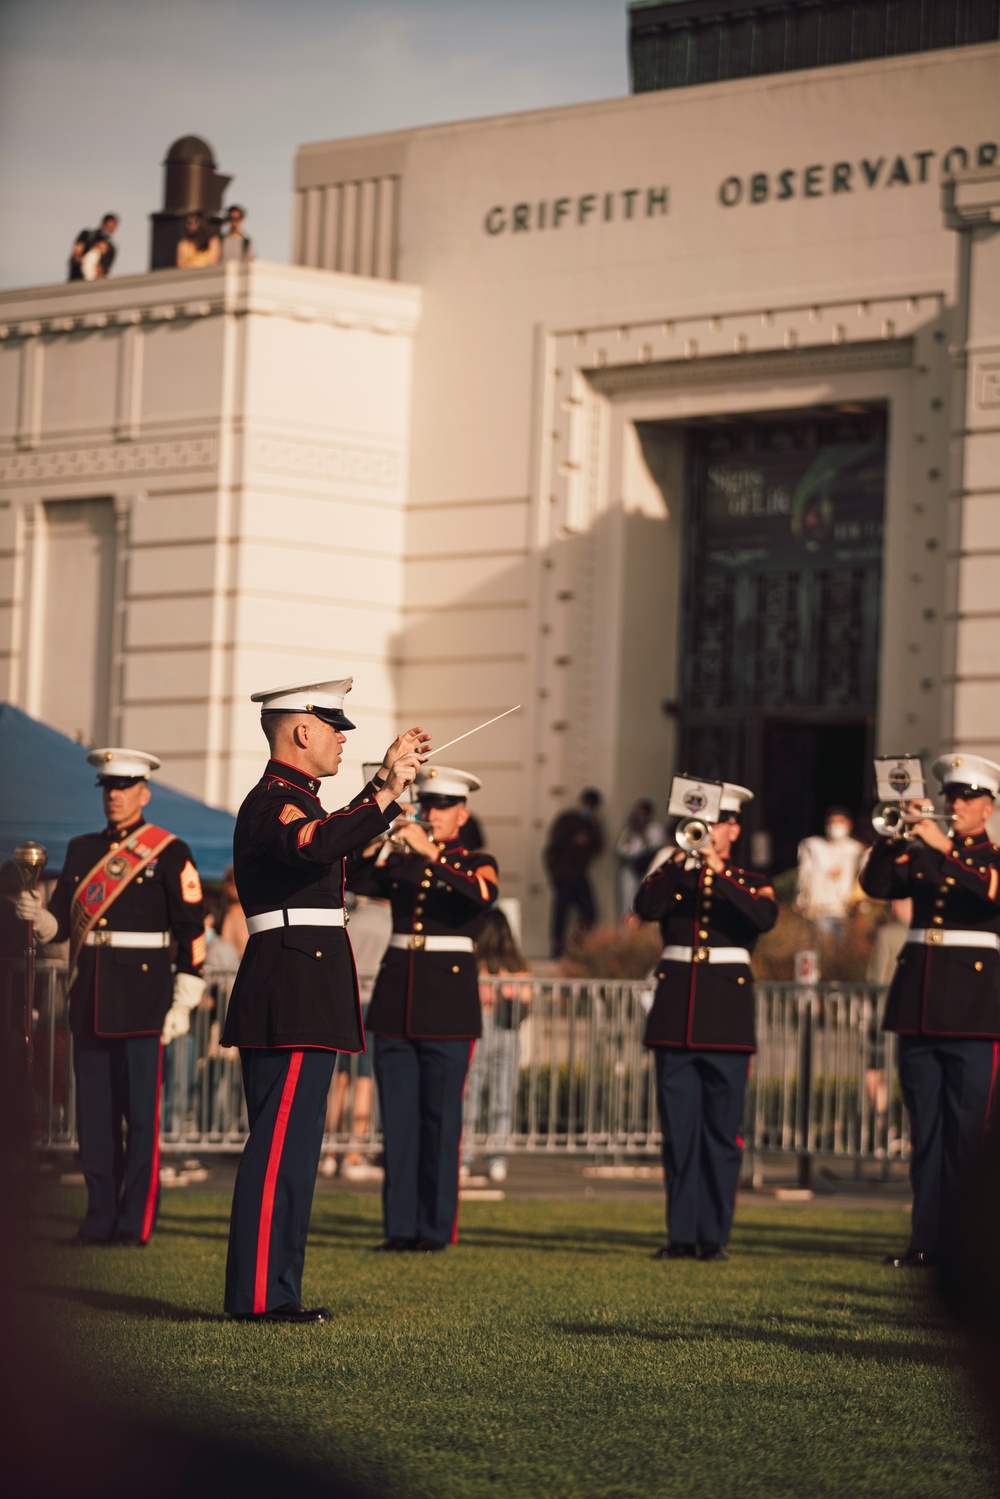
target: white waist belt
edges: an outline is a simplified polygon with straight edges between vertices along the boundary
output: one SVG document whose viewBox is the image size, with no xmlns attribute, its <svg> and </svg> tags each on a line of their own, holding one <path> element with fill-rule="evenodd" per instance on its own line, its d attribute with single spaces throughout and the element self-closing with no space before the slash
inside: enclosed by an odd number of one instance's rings
<svg viewBox="0 0 1000 1499">
<path fill-rule="evenodd" d="M 661 954 L 662 960 L 686 963 L 695 962 L 707 962 L 711 964 L 750 964 L 750 955 L 747 949 L 739 947 L 713 947 L 703 946 L 696 948 L 679 945 L 667 945 Z"/>
<path fill-rule="evenodd" d="M 86 934 L 85 945 L 92 947 L 105 947 L 144 949 L 162 949 L 170 946 L 170 934 L 166 932 L 140 932 L 109 930 L 102 929 Z"/>
<path fill-rule="evenodd" d="M 346 914 L 343 908 L 290 908 L 261 913 L 247 918 L 248 933 L 252 935 L 287 926 L 332 927 L 343 927 L 346 923 Z"/>
<path fill-rule="evenodd" d="M 910 929 L 904 942 L 923 945 L 974 948 L 984 948 L 1000 951 L 1000 937 L 993 933 L 963 930 Z"/>
<path fill-rule="evenodd" d="M 459 936 L 430 935 L 426 936 L 418 933 L 412 935 L 395 933 L 391 936 L 389 946 L 398 949 L 449 952 L 474 952 L 474 944 L 471 938 Z"/>
</svg>

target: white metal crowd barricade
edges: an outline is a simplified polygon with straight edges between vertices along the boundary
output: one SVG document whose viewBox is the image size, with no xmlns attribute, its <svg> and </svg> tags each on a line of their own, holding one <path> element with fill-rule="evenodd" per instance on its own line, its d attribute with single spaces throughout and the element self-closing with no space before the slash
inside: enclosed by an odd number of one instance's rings
<svg viewBox="0 0 1000 1499">
<path fill-rule="evenodd" d="M 485 1031 L 474 1051 L 465 1103 L 465 1150 L 467 1157 L 493 1157 L 525 1152 L 584 1153 L 623 1157 L 656 1155 L 660 1145 L 651 1054 L 641 1044 L 651 993 L 649 983 L 618 980 L 503 977 L 481 981 Z M 905 1117 L 895 1072 L 895 1037 L 879 1029 L 885 990 L 865 984 L 757 982 L 758 1051 L 752 1063 L 742 1129 L 748 1177 L 768 1153 L 796 1154 L 803 1172 L 818 1158 L 887 1162 L 907 1149 Z M 205 1003 L 193 1013 L 191 1033 L 165 1048 L 160 1130 L 164 1150 L 181 1153 L 239 1151 L 247 1131 L 238 1053 L 218 1045 L 234 974 L 218 971 L 209 974 Z M 64 962 L 37 963 L 34 1002 L 34 1136 L 40 1149 L 68 1148 L 75 1145 L 75 1102 Z M 372 1156 L 380 1150 L 377 1092 L 364 1131 L 355 1129 L 354 1109 L 359 1059 L 352 1058 L 340 1129 L 327 1137 L 326 1149 Z M 24 967 L 13 963 L 0 971 L 1 990 L 14 1021 L 23 1008 Z"/>
</svg>

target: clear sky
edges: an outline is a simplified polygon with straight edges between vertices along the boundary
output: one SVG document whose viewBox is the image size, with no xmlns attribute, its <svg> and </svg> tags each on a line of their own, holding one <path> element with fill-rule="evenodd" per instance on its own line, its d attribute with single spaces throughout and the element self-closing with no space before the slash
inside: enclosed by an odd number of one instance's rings
<svg viewBox="0 0 1000 1499">
<path fill-rule="evenodd" d="M 120 213 L 118 275 L 147 269 L 150 213 L 162 200 L 162 160 L 171 141 L 184 134 L 202 135 L 214 149 L 219 170 L 233 177 L 228 199 L 246 204 L 258 256 L 288 260 L 294 150 L 304 142 L 627 94 L 627 0 L 0 0 L 0 288 L 62 281 L 72 238 L 108 210 Z"/>
</svg>

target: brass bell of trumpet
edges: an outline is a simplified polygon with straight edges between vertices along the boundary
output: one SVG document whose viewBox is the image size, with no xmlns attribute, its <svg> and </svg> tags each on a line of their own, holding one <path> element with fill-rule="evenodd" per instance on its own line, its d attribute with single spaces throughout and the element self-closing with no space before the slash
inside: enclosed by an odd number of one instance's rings
<svg viewBox="0 0 1000 1499">
<path fill-rule="evenodd" d="M 700 817 L 690 817 L 680 820 L 675 831 L 675 841 L 680 849 L 687 854 L 700 854 L 709 843 L 711 835 L 711 825 Z"/>
<path fill-rule="evenodd" d="M 954 822 L 950 814 L 931 812 L 906 812 L 902 803 L 882 801 L 875 805 L 871 816 L 872 827 L 878 836 L 891 839 L 901 837 L 909 840 L 915 837 L 909 825 L 926 820 L 950 824 Z"/>
</svg>

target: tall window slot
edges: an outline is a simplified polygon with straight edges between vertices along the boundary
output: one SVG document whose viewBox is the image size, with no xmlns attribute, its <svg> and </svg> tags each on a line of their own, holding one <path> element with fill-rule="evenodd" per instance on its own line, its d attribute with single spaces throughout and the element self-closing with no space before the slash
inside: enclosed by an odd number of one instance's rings
<svg viewBox="0 0 1000 1499">
<path fill-rule="evenodd" d="M 39 710 L 42 719 L 85 744 L 106 742 L 110 724 L 114 602 L 115 532 L 114 504 L 109 498 L 46 502 L 44 506 L 45 532 L 45 575 L 41 650 Z"/>
</svg>

